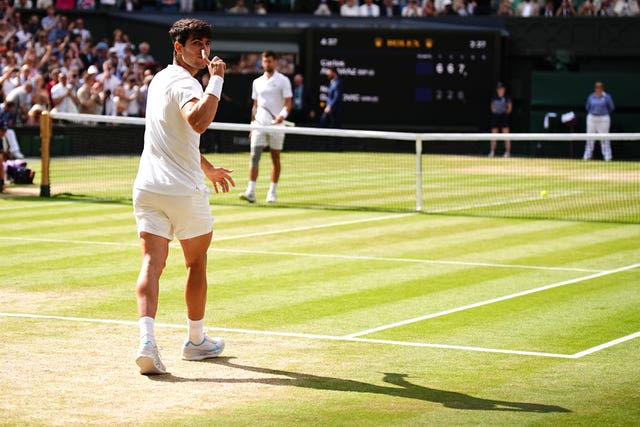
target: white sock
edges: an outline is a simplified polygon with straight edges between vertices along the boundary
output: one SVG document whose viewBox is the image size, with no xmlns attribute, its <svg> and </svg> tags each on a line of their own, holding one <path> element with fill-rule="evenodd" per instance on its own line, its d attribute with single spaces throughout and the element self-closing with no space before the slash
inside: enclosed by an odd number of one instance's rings
<svg viewBox="0 0 640 427">
<path fill-rule="evenodd" d="M 270 183 L 269 192 L 274 194 L 276 193 L 277 183 L 273 182 Z"/>
<path fill-rule="evenodd" d="M 140 340 L 143 341 L 150 340 L 155 345 L 154 326 L 154 318 L 148 316 L 140 317 L 138 322 L 140 330 Z"/>
<path fill-rule="evenodd" d="M 255 193 L 256 187 L 256 181 L 249 181 L 247 189 L 248 194 L 249 193 Z"/>
<path fill-rule="evenodd" d="M 203 342 L 204 338 L 204 317 L 203 319 L 196 321 L 187 318 L 188 328 L 188 339 L 194 344 L 198 345 Z"/>
</svg>

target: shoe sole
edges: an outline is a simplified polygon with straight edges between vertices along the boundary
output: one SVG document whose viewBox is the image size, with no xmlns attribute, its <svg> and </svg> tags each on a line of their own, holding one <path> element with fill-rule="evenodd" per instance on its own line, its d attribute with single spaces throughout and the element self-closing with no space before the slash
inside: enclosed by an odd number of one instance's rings
<svg viewBox="0 0 640 427">
<path fill-rule="evenodd" d="M 244 200 L 250 203 L 255 203 L 255 199 L 253 199 L 253 200 L 249 198 L 243 194 L 241 196 L 240 194 L 240 199 Z"/>
<path fill-rule="evenodd" d="M 221 355 L 224 350 L 225 346 L 224 344 L 223 344 L 220 349 L 217 353 L 212 352 L 210 353 L 201 354 L 190 356 L 188 356 L 183 353 L 182 355 L 182 359 L 186 361 L 201 361 L 207 359 L 215 358 Z"/>
<path fill-rule="evenodd" d="M 136 363 L 140 368 L 140 374 L 145 375 L 161 375 L 166 373 L 166 371 L 163 371 L 157 368 L 154 363 L 154 359 L 150 357 L 142 356 L 138 356 L 136 359 Z"/>
<path fill-rule="evenodd" d="M 220 353 L 208 355 L 201 355 L 188 357 L 183 355 L 181 360 L 190 361 L 200 361 L 219 357 L 222 352 L 220 352 Z"/>
</svg>

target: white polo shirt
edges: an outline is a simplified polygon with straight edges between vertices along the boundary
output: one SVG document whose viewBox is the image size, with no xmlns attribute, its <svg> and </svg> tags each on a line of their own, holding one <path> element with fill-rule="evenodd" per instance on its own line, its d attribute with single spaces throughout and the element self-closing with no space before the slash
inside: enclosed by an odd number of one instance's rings
<svg viewBox="0 0 640 427">
<path fill-rule="evenodd" d="M 149 86 L 145 124 L 144 147 L 134 188 L 162 194 L 175 195 L 187 195 L 207 189 L 204 180 L 204 174 L 201 168 L 199 147 L 200 135 L 193 130 L 181 114 L 181 108 L 193 98 L 201 99 L 204 93 L 199 82 L 183 67 L 172 64 L 155 75 Z"/>
<path fill-rule="evenodd" d="M 294 97 L 293 96 L 290 80 L 285 76 L 276 70 L 270 78 L 267 77 L 266 73 L 254 80 L 252 87 L 252 99 L 257 101 L 258 109 L 256 113 L 256 123 L 263 125 L 270 125 L 275 116 L 278 116 L 285 105 L 285 99 Z M 271 114 L 266 111 L 267 109 Z"/>
</svg>

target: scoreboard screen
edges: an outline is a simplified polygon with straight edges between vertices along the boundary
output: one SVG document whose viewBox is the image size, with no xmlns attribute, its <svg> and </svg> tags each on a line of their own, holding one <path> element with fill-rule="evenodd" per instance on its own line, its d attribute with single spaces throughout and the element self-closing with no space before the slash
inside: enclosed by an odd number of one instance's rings
<svg viewBox="0 0 640 427">
<path fill-rule="evenodd" d="M 352 125 L 396 128 L 401 127 L 479 131 L 488 127 L 490 100 L 500 73 L 500 32 L 493 30 L 366 30 L 322 29 L 313 32 L 311 39 L 312 47 L 311 75 L 312 90 L 317 90 L 318 110 L 324 107 L 328 85 L 326 70 L 334 66 L 341 75 L 343 86 L 343 122 Z"/>
</svg>

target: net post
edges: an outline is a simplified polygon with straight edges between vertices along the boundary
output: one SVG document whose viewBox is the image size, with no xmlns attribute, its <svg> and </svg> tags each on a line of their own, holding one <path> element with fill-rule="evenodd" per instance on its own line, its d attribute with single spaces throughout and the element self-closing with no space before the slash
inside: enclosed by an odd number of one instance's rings
<svg viewBox="0 0 640 427">
<path fill-rule="evenodd" d="M 422 136 L 418 134 L 416 137 L 415 145 L 416 153 L 416 211 L 422 211 L 423 207 L 422 174 Z"/>
<path fill-rule="evenodd" d="M 52 121 L 48 111 L 43 111 L 40 118 L 41 155 L 41 176 L 40 197 L 50 197 L 49 162 L 50 164 L 50 145 L 52 134 Z"/>
</svg>

